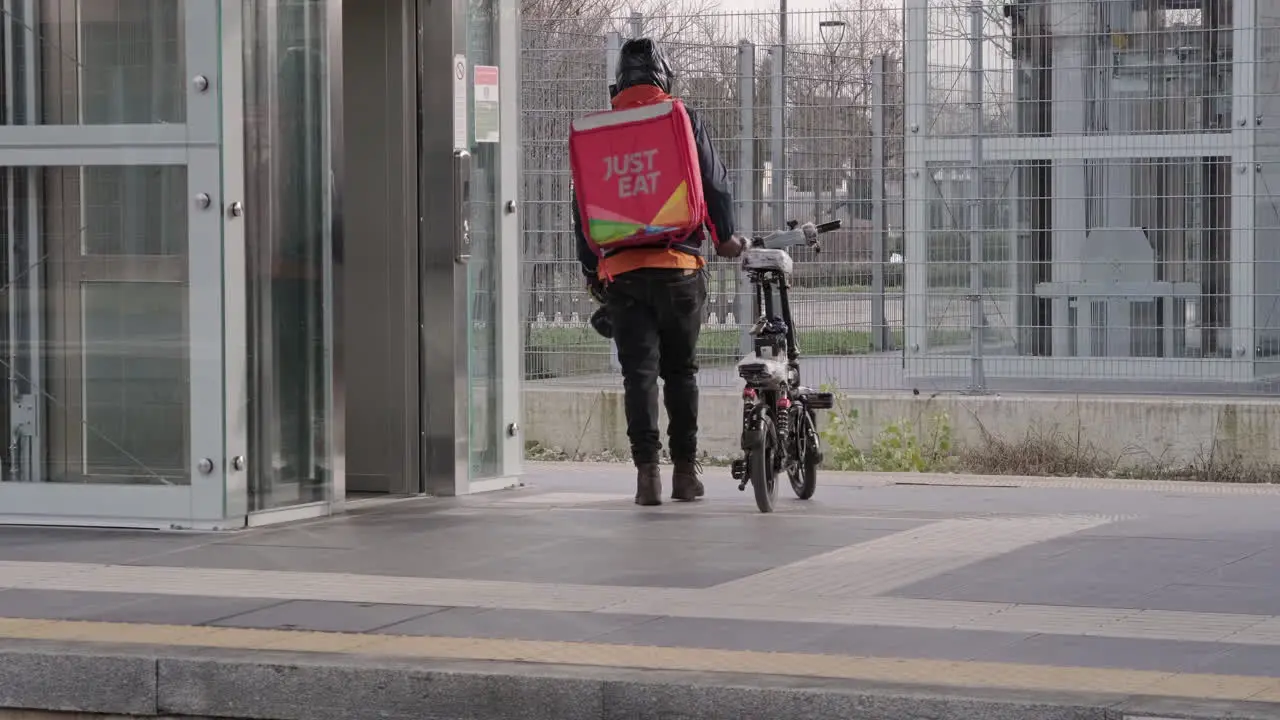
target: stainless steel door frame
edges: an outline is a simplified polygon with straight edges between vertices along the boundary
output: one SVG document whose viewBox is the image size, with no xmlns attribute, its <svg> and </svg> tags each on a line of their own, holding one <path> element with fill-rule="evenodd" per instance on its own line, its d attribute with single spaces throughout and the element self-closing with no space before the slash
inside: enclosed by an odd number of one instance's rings
<svg viewBox="0 0 1280 720">
<path fill-rule="evenodd" d="M 248 460 L 249 436 L 248 280 L 246 203 L 255 200 L 246 197 L 244 3 L 233 0 L 221 0 L 218 15 L 221 67 L 215 66 L 219 79 L 218 110 L 221 185 L 215 187 L 210 221 L 217 220 L 220 235 L 210 238 L 210 247 L 199 249 L 201 267 L 221 269 L 221 284 L 203 283 L 191 286 L 192 303 L 199 301 L 207 319 L 221 320 L 221 336 L 208 328 L 195 328 L 208 342 L 219 341 L 221 364 L 211 364 L 201 373 L 216 377 L 218 382 L 210 388 L 209 408 L 198 411 L 202 435 L 196 436 L 197 418 L 192 414 L 193 436 L 209 438 L 211 451 L 216 451 L 213 477 L 219 479 L 193 497 L 191 514 L 202 522 L 224 522 L 237 527 L 246 523 L 249 510 Z M 221 438 L 221 446 L 213 448 L 213 438 Z M 212 113 L 208 122 L 216 122 Z"/>
<path fill-rule="evenodd" d="M 329 189 L 327 211 L 331 232 L 330 255 L 327 261 L 325 296 L 327 300 L 327 334 L 332 344 L 328 397 L 329 417 L 328 441 L 331 485 L 329 498 L 332 511 L 345 504 L 347 491 L 347 439 L 345 373 L 345 358 L 337 342 L 346 328 L 345 290 L 344 181 L 346 166 L 345 156 L 344 51 L 344 0 L 329 0 L 327 5 L 328 57 L 328 88 L 330 108 L 326 128 L 330 145 Z"/>
<path fill-rule="evenodd" d="M 517 478 L 522 472 L 524 445 L 521 427 L 524 366 L 520 311 L 521 225 L 519 217 L 521 178 L 520 85 L 517 81 L 520 65 L 521 36 L 520 3 L 513 0 L 497 0 L 500 6 L 498 17 L 498 63 L 505 79 L 500 88 L 501 183 L 499 191 L 499 317 L 501 324 L 499 348 L 499 361 L 503 380 L 499 421 L 503 426 L 504 445 L 501 452 L 502 475 L 506 478 Z"/>
<path fill-rule="evenodd" d="M 420 116 L 419 182 L 420 196 L 419 266 L 421 274 L 421 395 L 423 484 L 426 492 L 437 495 L 456 495 L 514 485 L 524 451 L 518 425 L 522 374 L 519 322 L 519 229 L 517 217 L 519 178 L 519 12 L 516 0 L 434 2 L 418 0 Z M 497 148 L 473 137 L 474 105 L 472 82 L 476 65 L 496 65 L 499 70 L 499 134 Z"/>
<path fill-rule="evenodd" d="M 469 321 L 467 268 L 459 247 L 465 230 L 459 217 L 467 186 L 457 177 L 461 165 L 455 158 L 455 150 L 467 150 L 455 144 L 455 133 L 467 134 L 468 111 L 455 108 L 456 82 L 466 83 L 470 65 L 464 64 L 461 78 L 455 76 L 457 56 L 465 56 L 467 0 L 416 0 L 418 37 L 419 138 L 418 161 L 419 206 L 420 364 L 421 469 L 425 493 L 449 497 L 469 493 L 469 422 L 467 325 Z"/>
</svg>

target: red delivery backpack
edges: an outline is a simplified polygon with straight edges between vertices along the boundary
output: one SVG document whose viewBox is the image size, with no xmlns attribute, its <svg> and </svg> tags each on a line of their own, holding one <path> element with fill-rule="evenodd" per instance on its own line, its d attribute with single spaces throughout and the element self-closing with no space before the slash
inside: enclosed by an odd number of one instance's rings
<svg viewBox="0 0 1280 720">
<path fill-rule="evenodd" d="M 695 139 L 687 110 L 681 101 L 674 99 L 651 104 L 591 114 L 572 121 L 569 143 L 570 164 L 583 233 L 594 252 L 600 257 L 610 250 L 639 246 L 660 246 L 682 241 L 705 224 L 707 215 Z"/>
</svg>

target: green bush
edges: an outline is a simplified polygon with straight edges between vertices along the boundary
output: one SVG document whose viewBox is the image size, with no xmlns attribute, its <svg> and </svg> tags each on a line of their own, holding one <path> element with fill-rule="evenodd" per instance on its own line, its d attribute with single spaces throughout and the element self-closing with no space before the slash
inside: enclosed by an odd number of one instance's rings
<svg viewBox="0 0 1280 720">
<path fill-rule="evenodd" d="M 850 408 L 845 400 L 837 394 L 836 403 L 820 433 L 824 446 L 824 466 L 834 470 L 892 472 L 940 472 L 952 469 L 955 462 L 955 453 L 952 426 L 949 416 L 941 411 L 919 424 L 907 419 L 896 420 L 880 428 L 877 432 L 868 451 L 859 447 L 859 414 L 856 408 Z"/>
</svg>

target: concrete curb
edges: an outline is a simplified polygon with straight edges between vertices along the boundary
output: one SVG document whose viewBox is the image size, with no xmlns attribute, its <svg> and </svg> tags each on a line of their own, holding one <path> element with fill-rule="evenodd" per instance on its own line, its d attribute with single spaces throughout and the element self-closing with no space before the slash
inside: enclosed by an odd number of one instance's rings
<svg viewBox="0 0 1280 720">
<path fill-rule="evenodd" d="M 749 676 L 709 673 L 675 673 L 503 663 L 404 661 L 333 655 L 118 646 L 17 641 L 0 648 L 0 720 L 25 717 L 25 710 L 156 718 L 252 718 L 256 720 L 415 720 L 426 717 L 456 720 L 932 720 L 1125 720 L 1130 717 L 1280 719 L 1280 704 L 1201 702 L 1115 695 L 972 691 L 927 687 L 885 686 L 778 676 Z"/>
</svg>

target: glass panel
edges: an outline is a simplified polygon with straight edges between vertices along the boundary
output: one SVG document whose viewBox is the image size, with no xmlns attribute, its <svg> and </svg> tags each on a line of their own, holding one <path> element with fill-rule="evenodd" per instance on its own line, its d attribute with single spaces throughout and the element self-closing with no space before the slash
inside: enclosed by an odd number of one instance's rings
<svg viewBox="0 0 1280 720">
<path fill-rule="evenodd" d="M 180 124 L 186 121 L 185 51 L 182 0 L 35 0 L 10 3 L 8 61 L 13 69 L 13 104 L 4 124 L 89 125 L 114 124 Z"/>
<path fill-rule="evenodd" d="M 0 168 L 0 196 L 7 211 L 0 219 L 0 274 L 4 281 L 0 299 L 4 398 L 0 403 L 10 441 L 0 448 L 4 481 L 189 485 L 191 384 L 187 273 L 188 187 L 186 166 L 157 167 L 86 167 Z"/>
<path fill-rule="evenodd" d="M 108 282 L 82 284 L 84 403 L 83 423 L 86 428 L 83 473 L 128 478 L 144 468 L 146 475 L 173 478 L 183 476 L 187 454 L 188 383 L 186 353 L 186 288 L 178 283 L 130 283 Z"/>
<path fill-rule="evenodd" d="M 473 159 L 470 212 L 470 225 L 472 236 L 471 258 L 468 267 L 468 324 L 470 423 L 470 474 L 473 479 L 497 476 L 501 470 L 501 408 L 502 381 L 499 359 L 499 249 L 498 192 L 501 168 L 498 142 L 477 142 L 475 102 L 478 96 L 474 83 L 477 71 L 473 67 L 471 96 L 473 105 L 469 120 Z M 499 65 L 497 0 L 472 0 L 469 4 L 467 23 L 468 55 L 474 66 L 495 66 Z M 497 125 L 488 112 L 482 112 L 480 120 L 481 134 Z M 499 76 L 499 81 L 512 82 L 512 78 Z"/>
<path fill-rule="evenodd" d="M 328 390 L 330 374 L 325 272 L 330 243 L 327 202 L 329 155 L 325 0 L 244 0 L 245 26 L 246 120 L 248 196 L 262 199 L 248 207 L 251 391 L 250 508 L 256 511 L 326 500 L 330 486 Z"/>
<path fill-rule="evenodd" d="M 187 217 L 182 196 L 186 173 L 185 166 L 159 166 L 93 167 L 84 174 L 84 201 L 95 222 L 85 228 L 82 251 L 86 255 L 117 256 L 185 256 L 187 251 Z M 138 207 L 182 208 L 184 212 L 157 212 L 142 214 L 132 211 Z"/>
</svg>

